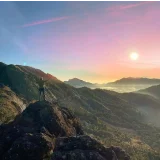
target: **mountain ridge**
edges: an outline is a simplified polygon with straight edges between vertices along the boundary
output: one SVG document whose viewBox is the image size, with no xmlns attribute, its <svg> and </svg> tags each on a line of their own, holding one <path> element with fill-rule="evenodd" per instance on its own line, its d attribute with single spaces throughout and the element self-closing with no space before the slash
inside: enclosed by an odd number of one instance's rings
<svg viewBox="0 0 160 160">
<path fill-rule="evenodd" d="M 141 77 L 137 78 L 133 77 L 126 77 L 128 78 L 124 78 L 114 81 L 115 82 L 110 82 L 101 84 L 88 82 L 85 81 L 77 78 L 70 79 L 67 81 L 65 81 L 63 82 L 77 88 L 86 87 L 94 89 L 97 88 L 102 88 L 115 86 L 132 85 L 134 86 L 139 85 L 144 85 L 145 87 L 146 88 L 151 86 L 160 84 L 160 79 L 152 78 L 145 78 Z"/>
<path fill-rule="evenodd" d="M 109 85 L 115 85 L 113 84 L 120 85 L 124 85 L 122 84 L 127 85 L 128 84 L 129 85 L 138 84 L 136 85 L 141 84 L 152 84 L 153 85 L 160 84 L 160 79 L 152 78 L 145 78 L 141 77 L 137 78 L 133 77 L 127 77 L 129 78 L 124 78 L 114 81 L 116 82 L 110 82 L 106 84 Z"/>
<path fill-rule="evenodd" d="M 157 99 L 159 99 L 160 97 L 160 85 L 154 85 L 156 86 L 152 86 L 145 89 L 138 90 L 137 93 L 147 94 Z"/>
<path fill-rule="evenodd" d="M 159 128 L 153 126 L 146 123 L 143 115 L 141 115 L 141 112 L 137 111 L 137 106 L 133 105 L 126 96 L 122 98 L 122 95 L 118 93 L 101 89 L 90 89 L 86 87 L 79 88 L 75 88 L 60 81 L 52 79 L 46 84 L 46 99 L 50 102 L 54 102 L 55 96 L 58 100 L 59 107 L 67 107 L 80 119 L 85 132 L 101 142 L 103 142 L 108 146 L 113 145 L 120 146 L 130 153 L 132 158 L 139 157 L 140 160 L 146 160 L 148 157 L 148 151 L 154 158 L 157 154 L 157 150 L 160 148 L 158 133 L 160 132 Z M 13 66 L 6 66 L 1 75 L 0 76 L 0 82 L 11 87 L 11 91 L 12 90 L 20 97 L 25 98 L 28 103 L 38 99 L 38 86 L 37 81 L 41 74 L 33 74 L 20 69 Z M 136 149 L 136 154 L 132 152 L 132 148 Z M 123 131 L 125 130 L 130 130 L 130 133 Z M 47 74 L 43 72 L 43 73 L 46 78 Z M 136 139 L 139 135 L 140 140 Z M 132 129 L 134 131 L 132 134 Z"/>
</svg>

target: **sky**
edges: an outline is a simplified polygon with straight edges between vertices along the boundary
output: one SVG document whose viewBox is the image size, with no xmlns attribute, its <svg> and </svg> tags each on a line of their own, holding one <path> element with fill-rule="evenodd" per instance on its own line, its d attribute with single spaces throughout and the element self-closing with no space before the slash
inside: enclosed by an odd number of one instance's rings
<svg viewBox="0 0 160 160">
<path fill-rule="evenodd" d="M 129 1 L 121 2 L 66 2 L 30 2 L 9 2 L 0 2 L 0 61 L 1 61 L 7 64 L 15 64 L 31 66 L 42 70 L 55 76 L 62 81 L 76 77 L 86 81 L 97 83 L 103 83 L 116 80 L 125 77 L 139 77 L 160 78 L 160 50 L 160 2 Z M 138 59 L 134 60 L 129 57 L 132 52 L 139 54 Z"/>
</svg>

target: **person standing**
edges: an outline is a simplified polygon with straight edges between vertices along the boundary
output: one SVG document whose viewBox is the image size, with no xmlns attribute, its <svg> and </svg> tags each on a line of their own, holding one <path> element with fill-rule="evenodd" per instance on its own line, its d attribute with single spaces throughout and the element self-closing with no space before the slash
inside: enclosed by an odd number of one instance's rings
<svg viewBox="0 0 160 160">
<path fill-rule="evenodd" d="M 43 77 L 41 77 L 38 82 L 39 88 L 39 101 L 41 101 L 41 96 L 43 96 L 43 100 L 45 101 L 45 82 L 49 80 L 44 80 Z"/>
</svg>

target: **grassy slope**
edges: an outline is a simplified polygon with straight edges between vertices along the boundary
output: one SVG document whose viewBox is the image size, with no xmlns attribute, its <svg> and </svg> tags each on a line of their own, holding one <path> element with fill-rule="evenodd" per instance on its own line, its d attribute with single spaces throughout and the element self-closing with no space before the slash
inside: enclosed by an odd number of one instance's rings
<svg viewBox="0 0 160 160">
<path fill-rule="evenodd" d="M 22 100 L 17 97 L 15 93 L 9 88 L 5 86 L 6 87 L 1 87 L 0 90 L 0 123 L 7 123 L 13 120 L 14 120 L 15 116 L 21 113 L 25 107 L 25 105 Z"/>
<path fill-rule="evenodd" d="M 143 118 L 140 113 L 136 112 L 136 107 L 131 107 L 129 103 L 124 100 L 110 94 L 106 91 L 97 89 L 98 90 L 91 90 L 86 88 L 82 88 L 76 91 L 80 94 L 79 95 L 71 99 L 69 103 L 64 102 L 64 105 L 71 108 L 75 114 L 79 116 L 87 133 L 92 134 L 99 140 L 103 141 L 107 145 L 118 145 L 123 147 L 133 155 L 132 159 L 136 159 L 137 156 L 140 159 L 148 159 L 149 153 L 155 154 L 151 148 L 159 150 L 160 146 L 160 129 L 147 124 L 143 123 Z M 148 144 L 152 147 L 150 147 L 147 145 Z"/>
<path fill-rule="evenodd" d="M 151 96 L 157 99 L 159 99 L 160 95 L 160 85 L 155 85 L 157 86 L 152 86 L 146 89 L 140 90 L 139 89 L 138 93 L 146 94 Z"/>
</svg>

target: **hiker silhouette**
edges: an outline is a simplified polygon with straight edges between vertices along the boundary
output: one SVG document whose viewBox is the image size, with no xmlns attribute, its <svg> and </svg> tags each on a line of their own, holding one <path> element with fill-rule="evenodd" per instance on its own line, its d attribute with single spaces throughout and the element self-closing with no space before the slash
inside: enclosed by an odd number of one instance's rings
<svg viewBox="0 0 160 160">
<path fill-rule="evenodd" d="M 41 77 L 38 82 L 39 88 L 39 101 L 41 101 L 41 97 L 43 94 L 43 99 L 45 102 L 45 82 L 49 81 L 47 80 L 43 80 L 43 77 Z"/>
</svg>

